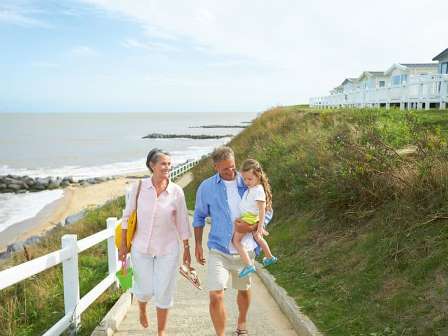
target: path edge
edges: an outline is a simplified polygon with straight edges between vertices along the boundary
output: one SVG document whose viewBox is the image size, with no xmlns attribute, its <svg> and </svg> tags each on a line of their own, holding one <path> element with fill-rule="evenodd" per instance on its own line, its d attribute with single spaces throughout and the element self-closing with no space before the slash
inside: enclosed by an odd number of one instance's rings
<svg viewBox="0 0 448 336">
<path fill-rule="evenodd" d="M 256 273 L 279 306 L 282 311 L 286 316 L 288 318 L 297 334 L 301 336 L 324 336 L 317 328 L 313 322 L 304 314 L 300 310 L 294 299 L 289 296 L 284 288 L 280 287 L 276 282 L 275 277 L 271 274 L 259 263 L 255 261 L 256 265 Z"/>
<path fill-rule="evenodd" d="M 100 323 L 94 330 L 90 336 L 111 336 L 117 331 L 120 324 L 126 315 L 131 304 L 132 296 L 129 290 L 122 294 L 117 301 L 109 311 L 104 317 Z"/>
</svg>

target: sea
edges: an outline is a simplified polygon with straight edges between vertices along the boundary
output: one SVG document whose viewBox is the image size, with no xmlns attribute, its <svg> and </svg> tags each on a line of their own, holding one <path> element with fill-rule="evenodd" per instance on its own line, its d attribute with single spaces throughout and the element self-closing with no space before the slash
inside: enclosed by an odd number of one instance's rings
<svg viewBox="0 0 448 336">
<path fill-rule="evenodd" d="M 228 143 L 233 136 L 242 131 L 242 128 L 198 128 L 202 126 L 213 125 L 246 126 L 256 117 L 256 113 L 178 113 L 0 113 L 0 175 L 27 175 L 31 177 L 71 176 L 77 179 L 122 175 L 146 170 L 145 161 L 147 153 L 155 147 L 168 151 L 171 155 L 173 166 L 192 159 L 197 159 L 209 153 L 218 146 Z M 63 197 L 63 189 L 45 191 L 21 194 L 4 193 L 0 195 L 0 232 L 10 226 L 35 216 L 47 205 Z M 142 138 L 150 133 L 208 135 L 230 135 L 220 139 L 189 139 L 185 138 L 165 139 L 148 139 Z"/>
</svg>

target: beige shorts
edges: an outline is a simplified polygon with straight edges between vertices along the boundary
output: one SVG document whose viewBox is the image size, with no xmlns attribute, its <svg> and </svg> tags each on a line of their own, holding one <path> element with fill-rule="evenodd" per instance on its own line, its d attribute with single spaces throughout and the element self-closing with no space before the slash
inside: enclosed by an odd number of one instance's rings
<svg viewBox="0 0 448 336">
<path fill-rule="evenodd" d="M 244 265 L 239 254 L 226 254 L 211 248 L 209 255 L 208 262 L 207 286 L 209 291 L 226 290 L 230 272 L 232 279 L 232 288 L 239 290 L 248 290 L 251 285 L 251 277 L 239 278 L 239 272 L 243 269 Z M 248 252 L 250 259 L 253 261 L 255 254 L 252 250 Z"/>
</svg>

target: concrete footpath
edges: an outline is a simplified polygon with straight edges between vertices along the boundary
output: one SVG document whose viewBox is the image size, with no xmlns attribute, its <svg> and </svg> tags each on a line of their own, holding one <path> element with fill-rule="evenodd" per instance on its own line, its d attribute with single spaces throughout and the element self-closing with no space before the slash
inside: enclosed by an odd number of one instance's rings
<svg viewBox="0 0 448 336">
<path fill-rule="evenodd" d="M 185 279 L 179 275 L 177 283 L 177 289 L 174 306 L 169 313 L 167 335 L 185 336 L 189 335 L 202 336 L 215 335 L 212 323 L 209 314 L 209 300 L 206 286 L 202 291 L 195 288 Z M 288 319 L 284 315 L 257 275 L 253 275 L 252 280 L 252 301 L 248 316 L 248 327 L 249 335 L 266 335 L 273 336 L 278 335 L 293 336 L 297 335 Z M 139 323 L 138 306 L 135 299 L 115 334 L 119 336 L 130 335 L 157 335 L 157 325 L 155 307 L 149 304 L 148 314 L 150 325 L 148 329 L 143 329 Z M 228 314 L 227 335 L 231 335 L 235 328 L 238 314 L 236 302 L 236 290 L 228 289 L 225 294 L 225 302 Z M 198 266 L 194 263 L 194 267 L 198 270 L 199 276 L 204 286 L 206 283 L 206 266 Z M 208 229 L 203 233 L 208 235 Z"/>
<path fill-rule="evenodd" d="M 198 273 L 204 288 L 203 290 L 198 290 L 178 273 L 177 288 L 174 307 L 169 311 L 167 335 L 185 336 L 189 335 L 202 336 L 215 335 L 209 312 L 209 299 L 206 284 L 206 266 L 197 265 L 194 256 L 194 243 L 192 238 L 191 245 L 192 262 Z M 248 327 L 249 335 L 266 335 L 273 336 L 277 335 L 292 336 L 297 336 L 290 322 L 281 310 L 257 275 L 252 275 L 252 301 L 248 316 Z M 144 330 L 139 323 L 138 305 L 135 298 L 114 335 L 118 336 L 131 335 L 157 335 L 157 324 L 155 307 L 149 303 L 148 307 L 149 327 Z M 228 314 L 227 329 L 227 335 L 231 335 L 235 329 L 238 313 L 236 302 L 236 290 L 228 289 L 225 294 L 225 302 Z M 189 172 L 183 176 L 176 182 L 184 188 L 193 178 Z M 204 232 L 204 250 L 207 250 L 206 243 L 210 225 L 206 225 Z"/>
</svg>

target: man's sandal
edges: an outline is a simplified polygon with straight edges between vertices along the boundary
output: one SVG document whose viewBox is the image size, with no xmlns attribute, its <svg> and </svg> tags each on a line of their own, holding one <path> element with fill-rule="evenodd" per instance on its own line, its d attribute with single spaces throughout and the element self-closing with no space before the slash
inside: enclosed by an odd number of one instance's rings
<svg viewBox="0 0 448 336">
<path fill-rule="evenodd" d="M 248 331 L 244 329 L 236 329 L 234 333 L 234 336 L 247 335 L 248 335 Z"/>
<path fill-rule="evenodd" d="M 194 268 L 188 265 L 184 264 L 182 264 L 179 269 L 179 273 L 192 283 L 195 287 L 201 290 L 203 289 L 201 286 L 200 280 L 199 279 L 197 273 Z"/>
</svg>

